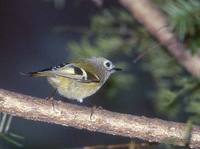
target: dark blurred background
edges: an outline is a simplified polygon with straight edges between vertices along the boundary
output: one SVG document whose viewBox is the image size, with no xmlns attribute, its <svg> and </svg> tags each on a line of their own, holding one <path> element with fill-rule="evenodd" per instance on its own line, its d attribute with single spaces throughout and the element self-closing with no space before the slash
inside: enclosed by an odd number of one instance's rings
<svg viewBox="0 0 200 149">
<path fill-rule="evenodd" d="M 0 27 L 0 49 L 1 53 L 0 58 L 0 67 L 2 68 L 0 80 L 0 86 L 5 89 L 43 98 L 47 97 L 52 91 L 52 89 L 45 79 L 26 78 L 26 77 L 20 75 L 20 72 L 32 71 L 56 65 L 71 60 L 67 46 L 67 43 L 71 41 L 76 41 L 78 42 L 82 35 L 76 32 L 70 32 L 65 33 L 59 32 L 60 33 L 54 31 L 57 26 L 67 25 L 70 26 L 89 27 L 90 17 L 99 11 L 99 8 L 91 1 L 65 1 L 65 6 L 56 9 L 54 1 L 45 1 L 39 0 L 35 1 L 19 0 L 21 1 L 0 0 L 0 8 L 1 20 Z M 47 148 L 49 149 L 75 147 L 79 147 L 88 145 L 103 144 L 109 144 L 126 142 L 130 139 L 90 132 L 84 130 L 80 130 L 54 125 L 30 121 L 14 117 L 9 130 L 24 137 L 23 144 L 26 148 Z M 4 144 L 3 148 L 14 148 L 16 147 L 2 141 L 0 142 Z M 109 2 L 104 6 L 116 5 L 115 2 Z M 103 101 L 106 106 L 106 99 L 102 99 Z M 107 108 L 112 109 L 111 103 Z M 96 95 L 89 98 L 95 98 L 98 94 Z M 63 98 L 58 96 L 57 98 Z M 124 109 L 127 113 L 129 112 Z"/>
<path fill-rule="evenodd" d="M 187 73 L 179 67 L 173 59 L 166 53 L 162 47 L 158 47 L 150 52 L 136 64 L 132 61 L 140 54 L 158 43 L 151 37 L 142 25 L 138 24 L 130 14 L 114 0 L 105 1 L 102 5 L 90 0 L 76 0 L 72 1 L 62 0 L 20 0 L 16 1 L 12 0 L 0 0 L 0 64 L 1 71 L 0 78 L 0 87 L 9 90 L 37 97 L 45 98 L 52 92 L 52 88 L 44 78 L 31 78 L 20 75 L 20 72 L 26 72 L 39 70 L 78 58 L 94 56 L 103 56 L 108 58 L 126 71 L 114 75 L 104 86 L 99 92 L 85 100 L 82 106 L 89 106 L 96 105 L 112 111 L 124 113 L 182 121 L 187 121 L 191 113 L 195 113 L 192 118 L 195 119 L 199 111 L 194 111 L 194 105 L 189 98 L 195 99 L 195 104 L 199 103 L 198 96 L 190 97 L 190 92 L 179 101 L 176 97 L 177 93 L 184 89 L 186 84 L 194 84 L 193 78 L 189 77 Z M 38 148 L 59 149 L 88 146 L 102 144 L 113 144 L 128 143 L 131 139 L 122 137 L 108 135 L 56 125 L 26 120 L 14 116 L 9 131 L 25 138 L 19 141 L 26 148 Z M 200 7 L 196 8 L 198 1 L 194 4 L 190 1 L 164 1 L 154 0 L 153 2 L 168 16 L 173 29 L 179 38 L 195 53 L 200 40 L 191 42 L 187 37 L 197 38 L 195 33 L 191 34 L 191 29 L 200 31 L 195 27 L 200 21 L 193 24 L 187 24 L 184 19 L 188 15 L 185 10 L 192 16 L 194 10 L 199 12 Z M 0 147 L 9 149 L 12 148 L 20 148 L 4 139 L 0 139 Z M 55 99 L 69 101 L 56 94 Z M 184 24 L 185 28 L 181 30 L 180 26 Z M 179 7 L 184 13 L 180 15 Z M 196 22 L 191 17 L 191 21 Z M 171 9 L 175 10 L 172 14 Z"/>
</svg>

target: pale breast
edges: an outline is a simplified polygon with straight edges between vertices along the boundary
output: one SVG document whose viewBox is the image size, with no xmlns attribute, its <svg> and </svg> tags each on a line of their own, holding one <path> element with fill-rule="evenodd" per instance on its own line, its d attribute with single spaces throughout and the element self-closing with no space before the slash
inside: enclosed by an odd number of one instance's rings
<svg viewBox="0 0 200 149">
<path fill-rule="evenodd" d="M 57 88 L 58 92 L 63 96 L 69 99 L 78 100 L 80 102 L 82 102 L 84 98 L 85 98 L 92 95 L 93 94 L 102 86 L 98 84 L 100 83 L 93 82 L 95 83 L 82 83 L 75 80 L 70 79 L 61 77 L 57 77 L 55 78 L 48 78 L 49 83 L 55 88 Z"/>
</svg>

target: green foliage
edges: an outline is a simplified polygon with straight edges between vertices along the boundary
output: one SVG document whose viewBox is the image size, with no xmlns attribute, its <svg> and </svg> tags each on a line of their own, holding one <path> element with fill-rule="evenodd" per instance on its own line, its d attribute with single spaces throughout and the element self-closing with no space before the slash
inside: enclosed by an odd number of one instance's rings
<svg viewBox="0 0 200 149">
<path fill-rule="evenodd" d="M 127 87 L 129 87 L 134 84 L 134 79 L 132 75 L 130 74 L 121 74 L 117 76 L 113 76 L 112 79 L 112 81 L 108 89 L 107 90 L 107 98 L 115 100 L 115 98 L 119 96 L 123 93 L 131 90 Z M 124 92 L 121 92 L 122 91 Z"/>
<path fill-rule="evenodd" d="M 185 0 L 178 0 L 174 1 L 172 0 L 168 0 L 167 2 L 166 0 L 164 5 L 162 4 L 160 5 L 162 9 L 165 13 L 166 12 L 169 17 L 170 21 L 170 25 L 177 33 L 180 39 L 181 39 L 187 44 L 188 48 L 192 49 L 193 52 L 197 52 L 197 51 L 199 47 L 199 37 L 200 13 L 200 1 L 198 0 L 189 0 L 191 1 Z M 189 42 L 187 41 L 188 39 L 189 41 Z"/>
<path fill-rule="evenodd" d="M 151 89 L 147 89 L 148 84 L 143 84 L 143 92 L 148 94 L 148 98 L 154 102 L 155 111 L 170 118 L 182 120 L 190 119 L 196 123 L 200 123 L 199 119 L 200 117 L 200 111 L 198 107 L 200 106 L 200 83 L 198 79 L 195 79 L 184 70 L 162 47 L 155 47 L 158 43 L 150 36 L 146 29 L 135 21 L 128 12 L 122 10 L 118 9 L 106 9 L 100 14 L 94 16 L 91 20 L 91 25 L 89 31 L 84 36 L 80 43 L 72 42 L 69 46 L 72 51 L 72 57 L 76 57 L 102 56 L 117 60 L 119 63 L 123 62 L 128 71 L 122 74 L 113 77 L 110 84 L 106 90 L 107 97 L 113 99 L 123 98 L 123 93 L 130 94 L 129 99 L 129 101 L 133 100 L 134 94 L 138 93 L 137 86 L 137 82 L 143 82 L 141 75 L 148 74 L 152 79 L 153 85 L 155 88 Z M 200 44 L 200 36 L 199 32 L 200 18 L 200 1 L 194 0 L 189 1 L 187 0 L 155 0 L 155 2 L 166 15 L 169 19 L 169 24 L 176 34 L 177 33 L 180 40 L 184 42 L 184 44 L 189 51 L 197 55 Z M 139 64 L 134 65 L 132 61 L 135 55 L 150 49 L 150 50 Z M 138 98 L 147 98 L 142 95 Z"/>
<path fill-rule="evenodd" d="M 157 109 L 163 113 L 167 114 L 168 116 L 177 118 L 183 117 L 184 114 L 187 114 L 189 119 L 191 119 L 197 123 L 199 123 L 199 112 L 197 106 L 199 102 L 199 80 L 194 79 L 189 75 L 178 65 L 176 63 L 169 55 L 165 53 L 163 49 L 157 49 L 156 52 L 151 52 L 148 56 L 150 63 L 148 63 L 148 66 L 145 66 L 154 76 L 158 86 L 158 90 L 155 102 Z M 179 39 L 181 39 L 189 50 L 194 53 L 197 53 L 199 48 L 200 43 L 199 36 L 200 11 L 200 1 L 194 0 L 195 1 L 179 0 L 175 1 L 169 0 L 164 1 L 157 1 L 160 7 L 167 15 L 169 19 L 170 25 L 175 32 L 178 33 Z"/>
<path fill-rule="evenodd" d="M 102 56 L 107 56 L 113 54 L 114 54 L 114 49 L 118 48 L 119 47 L 123 44 L 123 42 L 120 38 L 116 37 L 110 37 L 100 38 L 101 37 L 97 38 L 91 43 L 89 39 L 87 38 L 83 38 L 79 45 L 77 43 L 73 42 L 70 43 L 69 46 L 70 49 L 73 49 L 73 53 L 72 51 L 73 57 L 76 57 L 81 55 L 82 57 L 97 56 L 101 55 Z"/>
</svg>

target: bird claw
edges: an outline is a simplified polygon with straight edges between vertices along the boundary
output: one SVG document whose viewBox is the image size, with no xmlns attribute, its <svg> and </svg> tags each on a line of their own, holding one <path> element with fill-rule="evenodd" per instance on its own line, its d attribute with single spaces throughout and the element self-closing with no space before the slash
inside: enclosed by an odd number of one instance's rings
<svg viewBox="0 0 200 149">
<path fill-rule="evenodd" d="M 47 97 L 46 96 L 45 100 L 53 101 L 53 97 L 49 97 L 51 96 Z"/>
<path fill-rule="evenodd" d="M 98 106 L 94 106 L 91 108 L 90 119 L 91 121 L 92 119 L 92 117 L 95 111 L 95 110 L 100 109 L 98 110 L 103 109 L 101 106 L 96 107 Z"/>
</svg>

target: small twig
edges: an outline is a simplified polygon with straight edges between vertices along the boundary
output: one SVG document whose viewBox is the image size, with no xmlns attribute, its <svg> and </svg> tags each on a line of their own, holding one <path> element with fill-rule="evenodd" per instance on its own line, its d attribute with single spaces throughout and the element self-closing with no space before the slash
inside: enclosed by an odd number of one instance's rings
<svg viewBox="0 0 200 149">
<path fill-rule="evenodd" d="M 0 112 L 4 112 L 12 115 L 22 117 L 28 119 L 45 122 L 74 127 L 80 129 L 86 129 L 90 131 L 100 132 L 114 135 L 118 135 L 126 137 L 134 138 L 138 138 L 150 142 L 159 142 L 166 143 L 165 140 L 172 140 L 169 144 L 184 146 L 185 144 L 185 135 L 187 132 L 187 124 L 166 121 L 154 118 L 148 118 L 141 116 L 136 116 L 125 114 L 116 113 L 101 109 L 96 109 L 91 118 L 90 119 L 91 112 L 91 108 L 80 106 L 53 100 L 53 101 L 46 100 L 29 96 L 16 93 L 0 89 Z M 191 137 L 189 147 L 194 148 L 200 147 L 200 127 L 193 126 L 191 133 Z"/>
<path fill-rule="evenodd" d="M 148 53 L 152 50 L 160 46 L 160 44 L 155 44 L 155 45 L 146 50 L 137 56 L 133 61 L 133 63 L 136 63 Z"/>
<path fill-rule="evenodd" d="M 92 0 L 95 4 L 97 7 L 102 7 L 104 0 Z"/>
<path fill-rule="evenodd" d="M 5 113 L 1 114 L 3 115 L 1 120 L 0 123 L 0 133 L 3 133 L 4 132 L 4 128 L 6 123 L 7 114 Z"/>
<path fill-rule="evenodd" d="M 131 141 L 130 143 L 121 144 L 117 144 L 103 145 L 101 145 L 87 146 L 80 148 L 71 148 L 74 149 L 121 149 L 123 148 L 126 149 L 124 148 L 129 149 L 142 149 L 142 148 L 151 146 L 153 144 L 147 143 L 136 143 Z"/>
<path fill-rule="evenodd" d="M 9 115 L 8 118 L 4 131 L 4 133 L 8 133 L 12 120 L 13 117 Z"/>
</svg>

